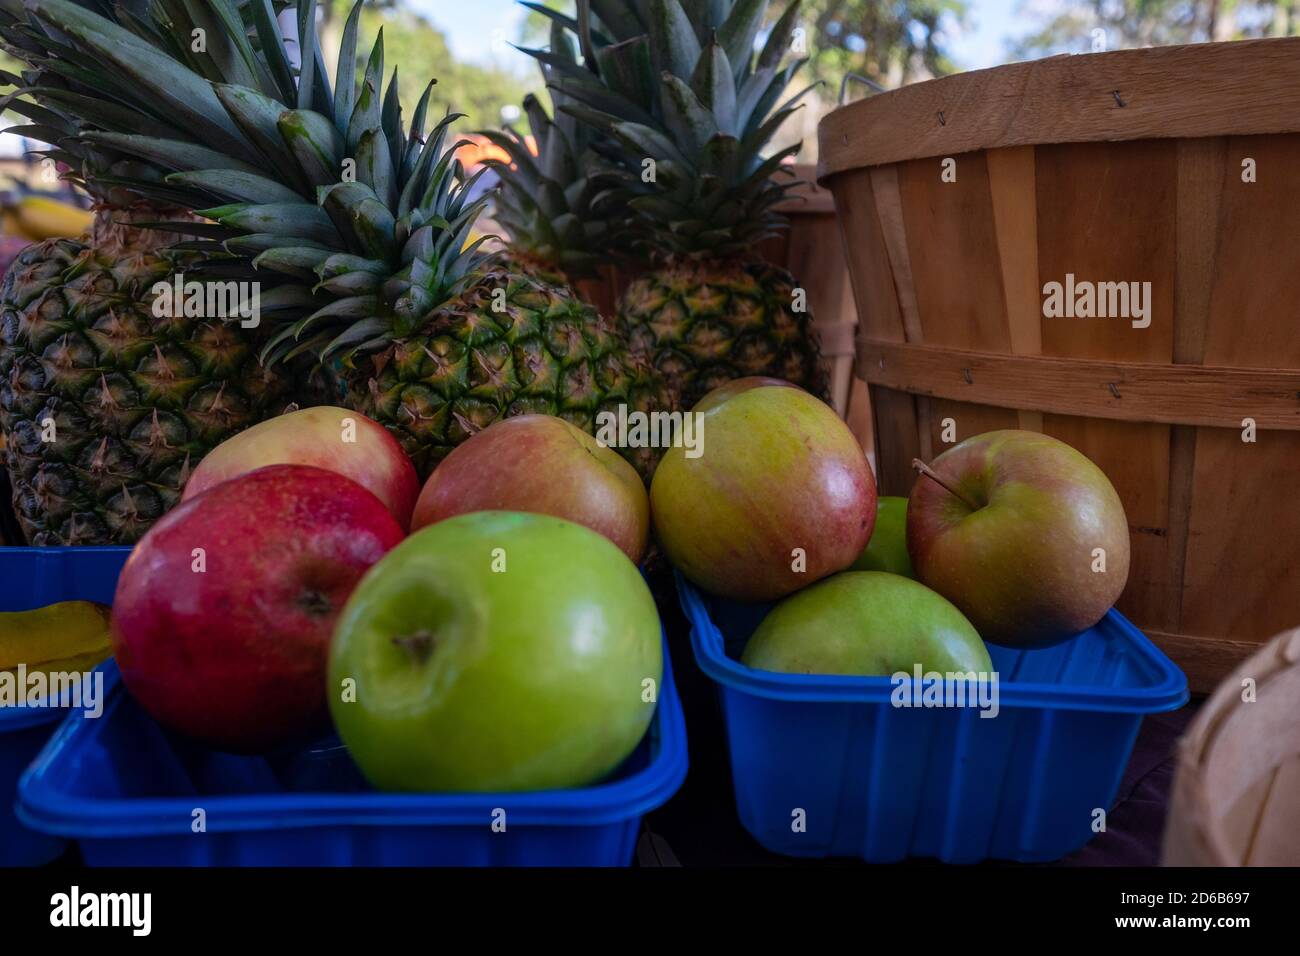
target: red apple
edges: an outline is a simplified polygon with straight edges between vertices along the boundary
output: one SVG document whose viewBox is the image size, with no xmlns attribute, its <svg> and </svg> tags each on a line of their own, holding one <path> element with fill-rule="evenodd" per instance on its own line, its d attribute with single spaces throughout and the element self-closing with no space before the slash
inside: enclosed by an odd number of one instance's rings
<svg viewBox="0 0 1300 956">
<path fill-rule="evenodd" d="M 856 439 L 830 407 L 808 393 L 782 380 L 755 377 L 732 381 L 708 393 L 693 410 L 703 445 L 695 458 L 681 445 L 669 449 L 655 472 L 651 488 L 651 509 L 658 539 L 673 564 L 697 585 L 715 594 L 741 601 L 772 601 L 849 566 L 859 557 L 871 536 L 876 514 L 876 489 L 873 474 Z"/>
<path fill-rule="evenodd" d="M 404 529 L 409 527 L 412 509 L 420 488 L 415 468 L 396 439 L 380 424 L 355 411 L 338 407 L 322 406 L 293 411 L 254 425 L 221 443 L 199 462 L 185 486 L 181 500 L 189 499 L 226 480 L 272 464 L 294 464 L 320 467 L 351 479 L 377 495 Z"/>
<path fill-rule="evenodd" d="M 455 448 L 437 467 L 421 491 L 412 520 L 412 531 L 463 513 L 494 510 L 539 513 L 564 518 L 592 529 L 614 542 L 636 564 L 645 553 L 649 523 L 649 505 L 644 485 L 633 467 L 612 449 L 601 445 L 590 435 L 561 418 L 543 415 L 522 415 L 498 421 Z"/>
<path fill-rule="evenodd" d="M 257 751 L 297 739 L 325 721 L 328 647 L 338 614 L 364 572 L 403 538 L 403 530 L 377 497 L 350 479 L 315 467 L 276 464 L 228 481 L 174 509 L 157 522 L 134 548 L 120 575 L 112 611 L 114 651 L 125 685 L 144 709 L 163 725 L 228 751 Z"/>
<path fill-rule="evenodd" d="M 941 454 L 917 478 L 907 508 L 907 545 L 918 579 L 947 598 L 967 616 L 986 641 L 1013 647 L 1037 647 L 1059 642 L 1097 623 L 1123 592 L 1129 570 L 1130 544 L 1123 503 L 1105 474 L 1083 454 L 1058 439 L 1030 431 L 1004 430 L 973 436 Z"/>
</svg>

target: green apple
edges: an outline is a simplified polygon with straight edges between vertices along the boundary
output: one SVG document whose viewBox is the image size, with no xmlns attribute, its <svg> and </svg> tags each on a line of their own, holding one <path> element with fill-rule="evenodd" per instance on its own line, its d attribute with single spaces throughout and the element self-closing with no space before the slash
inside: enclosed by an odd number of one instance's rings
<svg viewBox="0 0 1300 956">
<path fill-rule="evenodd" d="M 906 544 L 906 521 L 908 501 L 905 497 L 882 496 L 877 499 L 876 520 L 870 541 L 860 556 L 847 570 L 888 572 L 914 578 L 915 576 Z"/>
<path fill-rule="evenodd" d="M 603 779 L 633 751 L 650 724 L 662 676 L 661 628 L 653 597 L 635 565 L 607 538 L 578 524 L 552 516 L 499 511 L 464 514 L 441 521 L 411 536 L 371 569 L 354 591 L 339 620 L 330 654 L 330 707 L 338 732 L 365 776 L 379 789 L 413 791 L 515 791 L 582 786 Z"/>
<path fill-rule="evenodd" d="M 741 662 L 756 669 L 790 673 L 870 676 L 912 672 L 918 664 L 923 671 L 991 673 L 993 669 L 986 646 L 972 625 L 952 603 L 915 580 L 890 573 L 848 571 L 829 577 L 785 599 L 767 614 L 747 643 Z"/>
</svg>

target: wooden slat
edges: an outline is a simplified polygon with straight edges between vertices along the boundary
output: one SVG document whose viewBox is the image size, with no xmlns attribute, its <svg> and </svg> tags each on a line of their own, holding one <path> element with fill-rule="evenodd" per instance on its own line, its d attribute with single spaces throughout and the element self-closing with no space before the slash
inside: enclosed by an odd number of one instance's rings
<svg viewBox="0 0 1300 956">
<path fill-rule="evenodd" d="M 940 160 L 932 159 L 903 164 L 896 168 L 907 256 L 920 320 L 920 335 L 909 330 L 909 341 L 944 347 L 996 350 L 1008 348 L 1009 341 L 987 166 L 983 154 L 964 155 L 946 180 Z M 954 418 L 958 432 L 968 437 L 991 419 L 1007 419 L 1007 414 L 975 405 L 942 402 L 916 396 L 920 457 L 929 462 L 951 445 L 943 441 L 943 418 Z"/>
<path fill-rule="evenodd" d="M 632 277 L 616 267 L 608 266 L 601 268 L 596 276 L 576 281 L 573 286 L 582 299 L 595 307 L 599 313 L 610 318 L 617 314 L 619 298 Z"/>
<path fill-rule="evenodd" d="M 1181 364 L 1201 364 L 1205 358 L 1205 338 L 1214 288 L 1215 266 L 1225 176 L 1228 168 L 1227 139 L 1222 136 L 1202 139 L 1178 141 L 1177 149 L 1176 281 L 1174 291 L 1174 361 Z"/>
<path fill-rule="evenodd" d="M 1042 145 L 1034 150 L 1040 289 L 1049 281 L 1064 282 L 1071 273 L 1079 281 L 1138 281 L 1150 283 L 1149 327 L 1136 328 L 1126 320 L 1042 318 L 1042 353 L 1047 356 L 1077 360 L 1168 365 L 1172 357 L 1176 173 L 1174 144 L 1168 140 L 1112 144 Z M 1144 626 L 1160 625 L 1164 606 L 1163 585 L 1167 563 L 1169 427 L 1142 416 L 1126 421 L 1078 417 L 1089 413 L 1079 403 L 1073 402 L 1044 419 L 1044 432 L 1072 445 L 1096 463 L 1108 476 L 1123 502 L 1130 529 L 1130 567 L 1127 584 L 1117 606 Z M 1110 379 L 1102 387 L 1109 398 L 1128 395 Z"/>
<path fill-rule="evenodd" d="M 929 399 L 930 417 L 929 430 L 932 454 L 940 454 L 955 444 L 984 432 L 1022 427 L 1020 416 L 1026 413 L 1003 408 L 938 399 Z M 951 419 L 955 427 L 952 439 L 945 442 L 943 433 L 945 419 Z"/>
<path fill-rule="evenodd" d="M 987 155 L 987 170 L 993 222 L 1011 351 L 1023 355 L 1038 355 L 1042 348 L 1042 315 L 1037 242 L 1038 237 L 1035 178 L 1035 152 L 1032 146 L 989 151 Z"/>
<path fill-rule="evenodd" d="M 1233 138 L 1227 144 L 1222 194 L 1215 229 L 1217 239 L 1209 322 L 1204 338 L 1205 361 L 1219 365 L 1300 368 L 1300 319 L 1296 318 L 1300 301 L 1300 272 L 1295 251 L 1296 225 L 1300 220 L 1300 136 Z M 1241 181 L 1241 161 L 1247 158 L 1255 159 L 1258 179 L 1250 183 Z"/>
<path fill-rule="evenodd" d="M 876 448 L 877 478 L 880 494 L 898 496 L 909 496 L 915 479 L 911 463 L 913 458 L 928 459 L 923 453 L 920 441 L 921 431 L 915 401 L 911 395 L 890 389 L 872 387 L 869 392 Z"/>
<path fill-rule="evenodd" d="M 919 342 L 924 340 L 904 221 L 901 194 L 897 170 L 891 167 L 872 171 L 870 178 L 871 191 L 874 197 L 874 207 L 893 277 L 893 284 L 906 341 Z"/>
<path fill-rule="evenodd" d="M 872 466 L 873 474 L 877 472 L 877 466 L 875 450 L 874 425 L 872 421 L 869 389 L 865 382 L 855 375 L 852 379 L 845 419 L 850 429 L 858 440 Z"/>
<path fill-rule="evenodd" d="M 917 396 L 913 396 L 916 408 L 918 437 L 919 441 L 919 457 L 926 462 L 932 461 L 937 455 L 934 439 L 939 424 L 933 414 L 933 402 Z"/>
<path fill-rule="evenodd" d="M 1038 239 L 1035 176 L 1035 152 L 1032 146 L 990 150 L 987 155 L 989 182 L 1011 353 L 1022 355 L 1036 355 L 1042 352 L 1041 302 L 1039 290 Z M 1016 412 L 1018 428 L 1040 432 L 1044 429 L 1042 413 L 1031 410 L 1020 410 Z"/>
<path fill-rule="evenodd" d="M 982 154 L 964 155 L 955 167 L 955 181 L 941 181 L 941 163 L 935 159 L 899 164 L 897 177 L 904 227 L 900 241 L 906 241 L 906 256 L 919 317 L 920 336 L 909 332 L 908 341 L 930 345 L 991 351 L 1005 350 L 1010 343 L 1005 314 L 1005 302 L 987 165 Z M 873 182 L 886 178 L 873 174 Z"/>
<path fill-rule="evenodd" d="M 1176 661 L 1187 677 L 1190 691 L 1194 694 L 1207 694 L 1213 691 L 1222 679 L 1248 657 L 1260 650 L 1260 643 L 1188 635 L 1144 628 L 1143 632 L 1172 659 Z"/>
<path fill-rule="evenodd" d="M 1300 86 L 1300 37 L 1115 51 L 1099 54 L 1054 57 L 964 73 L 912 85 L 849 104 L 828 114 L 819 125 L 819 180 L 848 170 L 928 157 L 955 155 L 975 150 L 1045 143 L 1069 143 L 1275 133 L 1300 131 L 1300 112 L 1293 107 L 1294 93 Z"/>
<path fill-rule="evenodd" d="M 1227 154 L 1227 138 L 1210 137 L 1202 139 L 1180 140 L 1177 145 L 1176 279 L 1174 293 L 1174 325 L 1173 361 L 1178 364 L 1203 365 L 1205 358 L 1205 337 L 1209 321 Z M 1170 434 L 1167 559 L 1162 627 L 1176 633 L 1182 630 L 1187 551 L 1194 498 L 1197 430 L 1189 426 L 1175 426 Z"/>
<path fill-rule="evenodd" d="M 841 233 L 841 245 L 848 267 L 853 296 L 859 315 L 859 329 L 874 338 L 895 341 L 907 341 L 894 279 L 879 217 L 877 213 L 874 192 L 870 176 L 866 171 L 841 178 L 836 191 L 836 202 L 841 214 L 837 217 Z"/>
<path fill-rule="evenodd" d="M 1295 491 L 1300 485 L 1300 431 L 1260 431 L 1254 444 L 1243 442 L 1240 428 L 1230 429 L 1201 429 L 1196 441 L 1196 478 L 1191 515 L 1183 601 L 1183 630 L 1194 634 L 1229 635 L 1241 640 L 1258 640 L 1300 621 L 1300 507 L 1296 504 Z"/>
<path fill-rule="evenodd" d="M 1178 424 L 1170 429 L 1167 508 L 1167 549 L 1163 580 L 1158 583 L 1163 602 L 1158 620 L 1164 629 L 1179 632 L 1183 625 L 1183 610 L 1185 590 L 1185 572 L 1192 511 L 1198 428 Z M 1160 596 L 1153 596 L 1153 601 L 1161 600 Z"/>
<path fill-rule="evenodd" d="M 853 360 L 852 340 L 858 319 L 843 253 L 838 225 L 832 216 L 792 215 L 783 262 L 807 295 L 807 303 L 820 339 L 822 363 L 829 377 L 832 405 L 843 418 L 846 410 Z"/>
<path fill-rule="evenodd" d="M 859 332 L 868 331 L 872 336 L 900 342 L 906 341 L 904 320 L 871 177 L 865 172 L 841 177 L 835 192 L 843 248 L 848 265 L 859 318 Z M 912 476 L 910 460 L 920 454 L 916 408 L 912 396 L 891 390 L 871 388 L 868 393 L 877 480 L 882 494 L 905 495 L 910 492 Z M 901 214 L 897 226 L 901 229 Z"/>
<path fill-rule="evenodd" d="M 1300 430 L 1300 370 L 1241 369 L 1217 367 L 1178 367 L 1156 364 L 1016 356 L 858 339 L 858 374 L 869 383 L 919 395 L 1011 408 L 1123 421 L 1197 425 L 1239 429 L 1242 417 L 1248 414 L 1255 418 L 1260 429 Z"/>
<path fill-rule="evenodd" d="M 1300 620 L 1300 508 L 1279 489 L 1300 487 L 1300 434 L 1261 431 L 1253 443 L 1245 442 L 1240 419 L 1228 430 L 1199 433 L 1191 493 L 1189 536 L 1183 579 L 1182 631 L 1259 640 Z M 1210 274 L 1213 285 L 1203 342 L 1203 361 L 1214 366 L 1300 369 L 1300 268 L 1296 267 L 1295 229 L 1300 219 L 1300 136 L 1231 137 L 1226 144 L 1218 214 L 1212 226 L 1217 242 Z M 1242 181 L 1242 161 L 1255 160 L 1256 182 Z M 1240 418 L 1257 416 L 1247 407 Z"/>
<path fill-rule="evenodd" d="M 1039 256 L 1039 315 L 1042 309 L 1041 290 L 1047 282 L 1066 282 L 1069 274 L 1078 282 L 1150 282 L 1149 326 L 1141 329 L 1122 319 L 1041 318 L 1043 355 L 1126 362 L 1131 361 L 1170 362 L 1173 349 L 1177 172 L 1175 143 L 1150 141 L 1117 144 L 1048 145 L 1037 148 L 1035 184 Z"/>
</svg>

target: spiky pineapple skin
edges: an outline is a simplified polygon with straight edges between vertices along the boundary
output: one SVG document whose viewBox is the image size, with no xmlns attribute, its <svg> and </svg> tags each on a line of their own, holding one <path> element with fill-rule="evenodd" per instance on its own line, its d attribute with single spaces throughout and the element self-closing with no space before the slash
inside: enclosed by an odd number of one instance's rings
<svg viewBox="0 0 1300 956">
<path fill-rule="evenodd" d="M 786 379 L 825 399 L 827 383 L 811 312 L 798 310 L 797 281 L 785 270 L 767 262 L 680 258 L 632 279 L 620 301 L 620 321 L 632 364 L 650 371 L 659 381 L 658 389 L 672 410 L 687 410 L 712 389 L 736 378 L 759 375 Z"/>
<path fill-rule="evenodd" d="M 536 413 L 559 416 L 592 433 L 600 411 L 617 412 L 618 404 L 645 401 L 626 363 L 624 344 L 616 334 L 616 323 L 603 317 L 554 277 L 531 271 L 495 269 L 483 273 L 469 288 L 422 319 L 413 333 L 399 336 L 380 351 L 361 358 L 338 372 L 347 386 L 349 406 L 384 424 L 399 439 L 423 479 L 458 444 L 500 418 Z"/>
<path fill-rule="evenodd" d="M 13 262 L 0 288 L 0 424 L 16 514 L 29 543 L 38 546 L 132 544 L 178 500 L 189 470 L 226 437 L 280 410 L 293 398 L 291 380 L 259 365 L 250 332 L 231 321 L 153 316 L 150 289 L 193 261 L 183 254 L 99 248 L 74 239 L 53 239 L 29 247 Z"/>
</svg>

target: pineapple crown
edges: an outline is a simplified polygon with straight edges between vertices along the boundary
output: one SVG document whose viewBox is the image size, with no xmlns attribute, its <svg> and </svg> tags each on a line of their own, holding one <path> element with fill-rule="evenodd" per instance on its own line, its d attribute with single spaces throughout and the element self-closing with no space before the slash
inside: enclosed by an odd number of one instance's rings
<svg viewBox="0 0 1300 956">
<path fill-rule="evenodd" d="M 150 179 L 160 188 L 166 171 L 149 166 L 133 156 L 90 143 L 78 137 L 83 128 L 98 128 L 95 123 L 107 117 L 125 118 L 117 104 L 122 95 L 114 74 L 99 76 L 89 69 L 72 79 L 65 78 L 76 61 L 75 39 L 28 14 L 24 0 L 0 0 L 0 47 L 27 66 L 20 76 L 0 70 L 0 82 L 17 87 L 0 105 L 29 119 L 32 125 L 11 127 L 11 131 L 50 145 L 33 153 L 65 163 L 71 170 L 62 177 L 76 183 L 104 204 L 121 210 L 149 201 L 137 191 L 123 188 L 122 178 Z M 77 5 L 129 30 L 184 63 L 190 52 L 188 44 L 179 45 L 168 30 L 190 38 L 192 29 L 207 22 L 189 16 L 187 10 L 164 4 L 151 7 L 150 0 L 75 0 Z M 251 21 L 250 0 L 233 0 L 246 27 Z M 272 0 L 272 20 L 291 0 Z M 148 122 L 145 116 L 136 116 L 135 124 Z"/>
<path fill-rule="evenodd" d="M 576 19 L 532 5 L 577 37 L 584 61 L 580 67 L 552 51 L 528 51 L 551 69 L 549 87 L 564 99 L 557 108 L 608 137 L 590 145 L 619 170 L 613 197 L 636 213 L 629 226 L 633 244 L 674 255 L 698 257 L 728 257 L 749 254 L 754 244 L 781 230 L 786 220 L 774 208 L 797 183 L 782 163 L 800 150 L 799 142 L 765 156 L 769 142 L 815 84 L 781 101 L 803 59 L 782 64 L 796 29 L 800 0 L 790 3 L 772 27 L 760 52 L 754 48 L 767 13 L 768 0 L 578 0 Z"/>
<path fill-rule="evenodd" d="M 589 276 L 608 252 L 613 224 L 609 211 L 601 209 L 609 195 L 608 187 L 617 172 L 590 146 L 602 134 L 560 108 L 569 102 L 563 93 L 551 87 L 552 110 L 549 114 L 536 96 L 530 94 L 522 101 L 533 144 L 513 128 L 482 130 L 481 134 L 506 153 L 509 161 L 491 160 L 487 162 L 500 176 L 494 204 L 495 217 L 508 231 L 512 249 L 545 265 L 557 267 L 572 276 Z M 548 86 L 559 71 L 580 69 L 576 46 L 565 23 L 552 21 L 549 51 L 522 50 L 538 58 L 543 77 Z"/>
<path fill-rule="evenodd" d="M 384 58 L 382 29 L 368 57 L 358 89 L 358 26 L 363 0 L 358 0 L 344 26 L 333 90 L 315 29 L 316 0 L 296 3 L 303 67 L 295 70 L 275 18 L 273 0 L 209 0 L 203 5 L 181 0 L 119 3 L 112 21 L 71 0 L 0 0 L 7 17 L 6 47 L 33 66 L 8 105 L 36 112 L 41 137 L 71 157 L 92 150 L 131 159 L 112 185 L 161 206 L 188 209 L 211 221 L 153 222 L 153 227 L 193 237 L 181 245 L 205 252 L 221 276 L 249 278 L 265 269 L 279 280 L 262 298 L 262 311 L 280 326 L 262 353 L 271 362 L 307 351 L 322 358 L 377 350 L 456 294 L 477 273 L 487 255 L 468 236 L 486 201 L 469 202 L 472 185 L 455 154 L 460 144 L 444 149 L 449 126 L 461 114 L 448 114 L 424 134 L 433 80 L 419 101 L 408 133 L 401 121 L 396 68 L 383 94 Z M 201 28 L 204 44 L 185 43 Z"/>
</svg>

